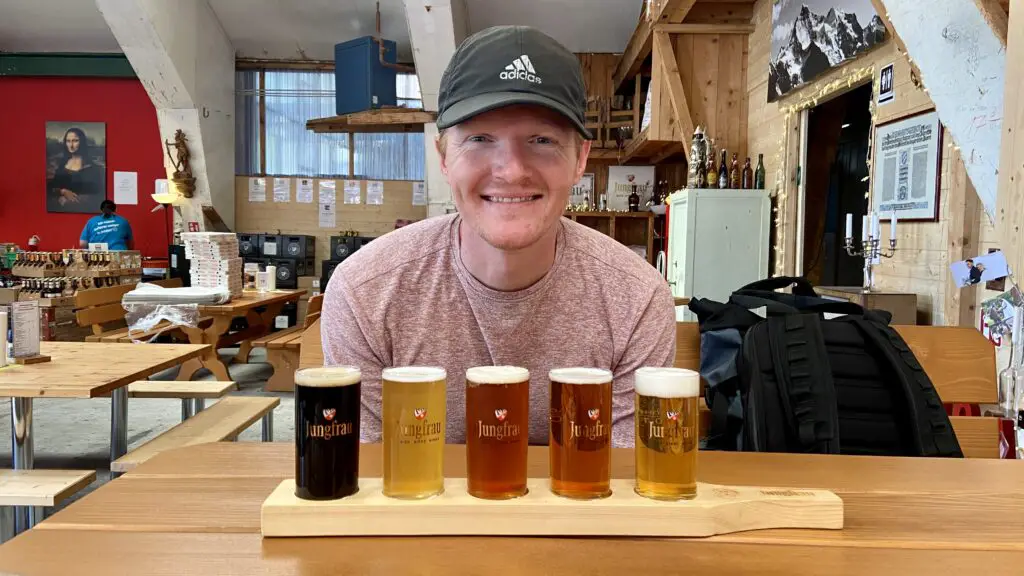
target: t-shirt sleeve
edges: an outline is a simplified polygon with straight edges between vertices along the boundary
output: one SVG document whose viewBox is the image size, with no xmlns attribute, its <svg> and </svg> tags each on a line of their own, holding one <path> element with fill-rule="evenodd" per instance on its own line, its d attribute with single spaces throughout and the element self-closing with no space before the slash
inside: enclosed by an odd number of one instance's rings
<svg viewBox="0 0 1024 576">
<path fill-rule="evenodd" d="M 356 313 L 351 303 L 351 294 L 339 271 L 335 271 L 326 291 L 321 317 L 321 338 L 325 365 L 352 365 L 361 368 L 360 421 L 360 441 L 370 443 L 380 442 L 382 437 L 381 418 L 382 397 L 381 378 L 383 363 L 373 349 L 364 329 L 368 329 L 369 322 Z"/>
<path fill-rule="evenodd" d="M 84 241 L 88 241 L 90 234 L 91 221 L 87 221 L 87 222 L 83 228 L 80 236 L 80 240 Z"/>
<path fill-rule="evenodd" d="M 612 441 L 614 447 L 633 447 L 635 434 L 634 411 L 634 371 L 642 366 L 672 367 L 674 361 L 676 345 L 676 328 L 674 300 L 667 284 L 659 284 L 637 322 L 620 362 L 614 367 Z"/>
</svg>

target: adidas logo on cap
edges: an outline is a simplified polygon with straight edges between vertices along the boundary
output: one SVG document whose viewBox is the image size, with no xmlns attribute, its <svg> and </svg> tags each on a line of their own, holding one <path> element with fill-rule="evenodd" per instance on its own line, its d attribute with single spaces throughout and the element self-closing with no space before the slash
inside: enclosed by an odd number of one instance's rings
<svg viewBox="0 0 1024 576">
<path fill-rule="evenodd" d="M 532 83 L 541 84 L 542 82 L 540 77 L 536 76 L 536 72 L 532 64 L 528 55 L 524 54 L 513 60 L 512 63 L 506 66 L 504 71 L 499 74 L 500 78 L 504 80 L 526 80 Z"/>
</svg>

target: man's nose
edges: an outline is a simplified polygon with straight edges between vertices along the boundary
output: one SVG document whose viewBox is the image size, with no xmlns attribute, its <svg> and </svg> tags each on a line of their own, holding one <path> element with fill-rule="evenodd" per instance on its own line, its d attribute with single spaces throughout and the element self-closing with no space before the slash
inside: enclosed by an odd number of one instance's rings
<svg viewBox="0 0 1024 576">
<path fill-rule="evenodd" d="M 498 147 L 500 151 L 495 157 L 492 168 L 492 172 L 497 176 L 504 180 L 514 182 L 522 179 L 528 176 L 529 170 L 527 157 L 524 147 L 515 143 L 505 143 Z"/>
</svg>

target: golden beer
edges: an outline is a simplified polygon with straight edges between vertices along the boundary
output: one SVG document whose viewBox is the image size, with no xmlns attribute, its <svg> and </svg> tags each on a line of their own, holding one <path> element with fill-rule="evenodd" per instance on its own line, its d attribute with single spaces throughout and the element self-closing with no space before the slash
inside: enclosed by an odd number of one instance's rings
<svg viewBox="0 0 1024 576">
<path fill-rule="evenodd" d="M 636 431 L 635 436 L 636 492 L 645 497 L 661 500 L 693 499 L 696 495 L 696 473 L 698 446 L 698 411 L 700 378 L 698 372 L 676 368 L 643 367 L 636 370 L 634 384 L 636 397 L 635 412 Z"/>
<path fill-rule="evenodd" d="M 529 431 L 529 372 L 526 368 L 509 366 L 483 366 L 470 368 L 466 373 L 466 428 L 468 493 L 476 497 L 486 499 L 505 499 L 519 497 L 527 493 L 527 458 Z"/>
<path fill-rule="evenodd" d="M 549 448 L 551 483 L 551 491 L 560 496 L 579 499 L 603 498 L 610 495 L 610 447 L 613 374 L 609 371 L 595 368 L 563 368 L 550 371 L 550 437 Z"/>
<path fill-rule="evenodd" d="M 383 492 L 386 496 L 402 499 L 421 499 L 444 493 L 443 466 L 446 423 L 446 372 L 444 368 L 432 367 L 397 367 L 382 370 L 384 469 Z"/>
</svg>

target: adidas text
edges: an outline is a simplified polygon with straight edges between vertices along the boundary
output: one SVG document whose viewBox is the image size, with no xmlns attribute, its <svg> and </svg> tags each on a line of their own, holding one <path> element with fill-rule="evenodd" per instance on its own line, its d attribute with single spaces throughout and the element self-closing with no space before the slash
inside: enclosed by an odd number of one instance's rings
<svg viewBox="0 0 1024 576">
<path fill-rule="evenodd" d="M 526 80 L 533 83 L 542 84 L 541 78 L 524 70 L 519 70 L 517 71 L 502 71 L 500 74 L 500 78 L 504 80 Z"/>
</svg>

